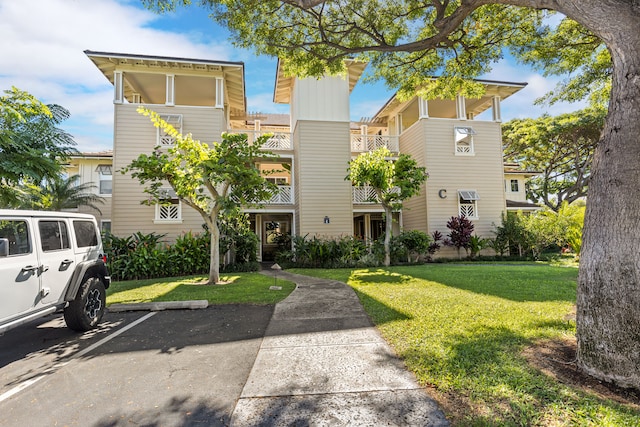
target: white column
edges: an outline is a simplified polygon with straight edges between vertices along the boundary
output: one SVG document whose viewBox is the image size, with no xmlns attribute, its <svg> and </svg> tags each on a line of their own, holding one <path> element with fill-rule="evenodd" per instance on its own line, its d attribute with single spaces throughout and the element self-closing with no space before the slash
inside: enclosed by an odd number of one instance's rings
<svg viewBox="0 0 640 427">
<path fill-rule="evenodd" d="M 419 117 L 420 119 L 429 118 L 428 105 L 428 100 L 421 97 L 418 98 L 419 113 Z"/>
<path fill-rule="evenodd" d="M 168 106 L 174 106 L 175 104 L 175 75 L 171 74 L 167 74 L 166 77 L 166 97 L 165 104 Z"/>
<path fill-rule="evenodd" d="M 215 86 L 216 91 L 215 98 L 215 108 L 224 108 L 224 81 L 222 77 L 216 77 L 215 80 L 216 88 Z"/>
<path fill-rule="evenodd" d="M 462 120 L 466 120 L 466 112 L 465 97 L 461 95 L 457 95 L 456 98 L 456 107 L 457 119 Z"/>
<path fill-rule="evenodd" d="M 254 130 L 258 132 L 260 131 L 261 127 L 261 121 L 259 120 L 255 120 L 254 123 Z"/>
<path fill-rule="evenodd" d="M 369 214 L 365 214 L 364 217 L 364 228 L 365 234 L 364 239 L 365 237 L 365 242 L 369 243 L 369 241 L 371 237 L 371 215 Z"/>
<path fill-rule="evenodd" d="M 133 93 L 132 98 L 132 103 L 139 104 L 141 103 L 141 95 L 138 93 Z"/>
<path fill-rule="evenodd" d="M 114 71 L 113 81 L 114 87 L 114 104 L 122 104 L 124 101 L 124 95 L 123 74 L 121 71 Z"/>
<path fill-rule="evenodd" d="M 500 108 L 501 104 L 501 100 L 500 96 L 495 95 L 492 99 L 492 105 L 493 121 L 497 122 L 501 122 L 502 121 L 501 116 L 501 112 Z"/>
<path fill-rule="evenodd" d="M 402 118 L 402 114 L 400 113 L 399 112 L 396 116 L 396 135 L 400 135 L 403 131 Z"/>
</svg>

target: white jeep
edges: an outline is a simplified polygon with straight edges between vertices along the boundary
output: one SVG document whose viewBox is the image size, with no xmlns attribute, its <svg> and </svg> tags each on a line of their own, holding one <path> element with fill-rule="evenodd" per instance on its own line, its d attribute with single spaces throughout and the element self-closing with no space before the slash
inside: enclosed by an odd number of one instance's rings
<svg viewBox="0 0 640 427">
<path fill-rule="evenodd" d="M 11 328 L 62 309 L 67 326 L 75 331 L 86 331 L 93 328 L 100 322 L 105 310 L 106 291 L 111 281 L 105 262 L 100 234 L 95 218 L 90 215 L 74 213 L 0 209 L 0 334 Z"/>
</svg>

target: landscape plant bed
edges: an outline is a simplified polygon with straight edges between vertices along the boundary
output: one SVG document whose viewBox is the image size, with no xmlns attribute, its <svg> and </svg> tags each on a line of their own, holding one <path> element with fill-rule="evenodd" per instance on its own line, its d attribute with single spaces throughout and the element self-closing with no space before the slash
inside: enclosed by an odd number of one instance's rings
<svg viewBox="0 0 640 427">
<path fill-rule="evenodd" d="M 266 305 L 275 304 L 288 296 L 295 287 L 294 283 L 269 277 L 258 273 L 234 273 L 221 275 L 222 284 L 212 285 L 204 285 L 207 277 L 202 275 L 159 279 L 153 279 L 113 282 L 108 291 L 107 300 L 108 305 L 113 304 L 169 301 L 206 300 L 212 305 L 219 304 L 253 304 Z M 282 289 L 270 289 L 275 284 Z"/>
<path fill-rule="evenodd" d="M 572 354 L 570 343 L 575 342 L 575 307 L 577 268 L 555 267 L 539 263 L 513 265 L 430 264 L 419 266 L 336 270 L 296 269 L 292 272 L 342 281 L 352 286 L 374 323 L 417 378 L 439 402 L 454 425 L 506 425 L 631 426 L 640 425 L 640 410 L 637 392 L 610 387 L 582 374 L 575 365 L 575 347 Z"/>
</svg>

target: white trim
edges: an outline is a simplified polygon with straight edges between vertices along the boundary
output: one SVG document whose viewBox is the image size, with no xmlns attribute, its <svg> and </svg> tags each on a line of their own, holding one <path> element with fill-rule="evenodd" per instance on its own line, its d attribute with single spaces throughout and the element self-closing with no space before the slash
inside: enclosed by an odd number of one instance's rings
<svg viewBox="0 0 640 427">
<path fill-rule="evenodd" d="M 114 71 L 113 75 L 114 93 L 114 104 L 124 104 L 124 86 L 123 71 Z"/>
<path fill-rule="evenodd" d="M 219 77 L 215 77 L 215 106 L 213 107 L 220 109 L 224 108 L 224 82 L 223 78 Z"/>
<path fill-rule="evenodd" d="M 474 143 L 474 137 L 473 137 L 476 133 L 471 126 L 454 126 L 454 154 L 457 156 L 475 156 Z"/>
<path fill-rule="evenodd" d="M 165 106 L 175 106 L 175 74 L 166 74 L 166 97 Z"/>
<path fill-rule="evenodd" d="M 467 119 L 466 110 L 465 97 L 461 95 L 457 95 L 456 98 L 456 111 L 457 119 L 460 120 L 465 120 Z"/>
<path fill-rule="evenodd" d="M 419 119 L 424 119 L 429 118 L 429 115 L 428 100 L 421 97 L 418 97 L 419 117 Z"/>
<path fill-rule="evenodd" d="M 479 193 L 475 190 L 457 190 L 458 198 L 458 215 L 460 216 L 464 215 L 468 219 L 475 220 L 479 219 L 478 205 L 477 201 L 480 200 Z M 472 215 L 467 214 L 469 210 L 472 210 Z"/>
<path fill-rule="evenodd" d="M 500 96 L 497 95 L 492 97 L 492 117 L 494 122 L 500 122 L 502 121 L 501 114 L 501 100 Z"/>
</svg>

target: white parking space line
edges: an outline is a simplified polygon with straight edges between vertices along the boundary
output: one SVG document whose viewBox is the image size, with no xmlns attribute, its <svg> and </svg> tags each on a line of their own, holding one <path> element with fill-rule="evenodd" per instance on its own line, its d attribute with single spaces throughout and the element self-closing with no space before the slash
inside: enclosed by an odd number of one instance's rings
<svg viewBox="0 0 640 427">
<path fill-rule="evenodd" d="M 53 373 L 67 364 L 74 359 L 81 357 L 137 325 L 148 319 L 158 312 L 151 312 L 131 323 L 84 349 L 70 356 L 67 361 L 59 363 L 48 369 L 40 375 L 25 381 L 15 387 L 0 395 L 0 402 L 5 400 L 34 384 L 48 375 Z"/>
</svg>

